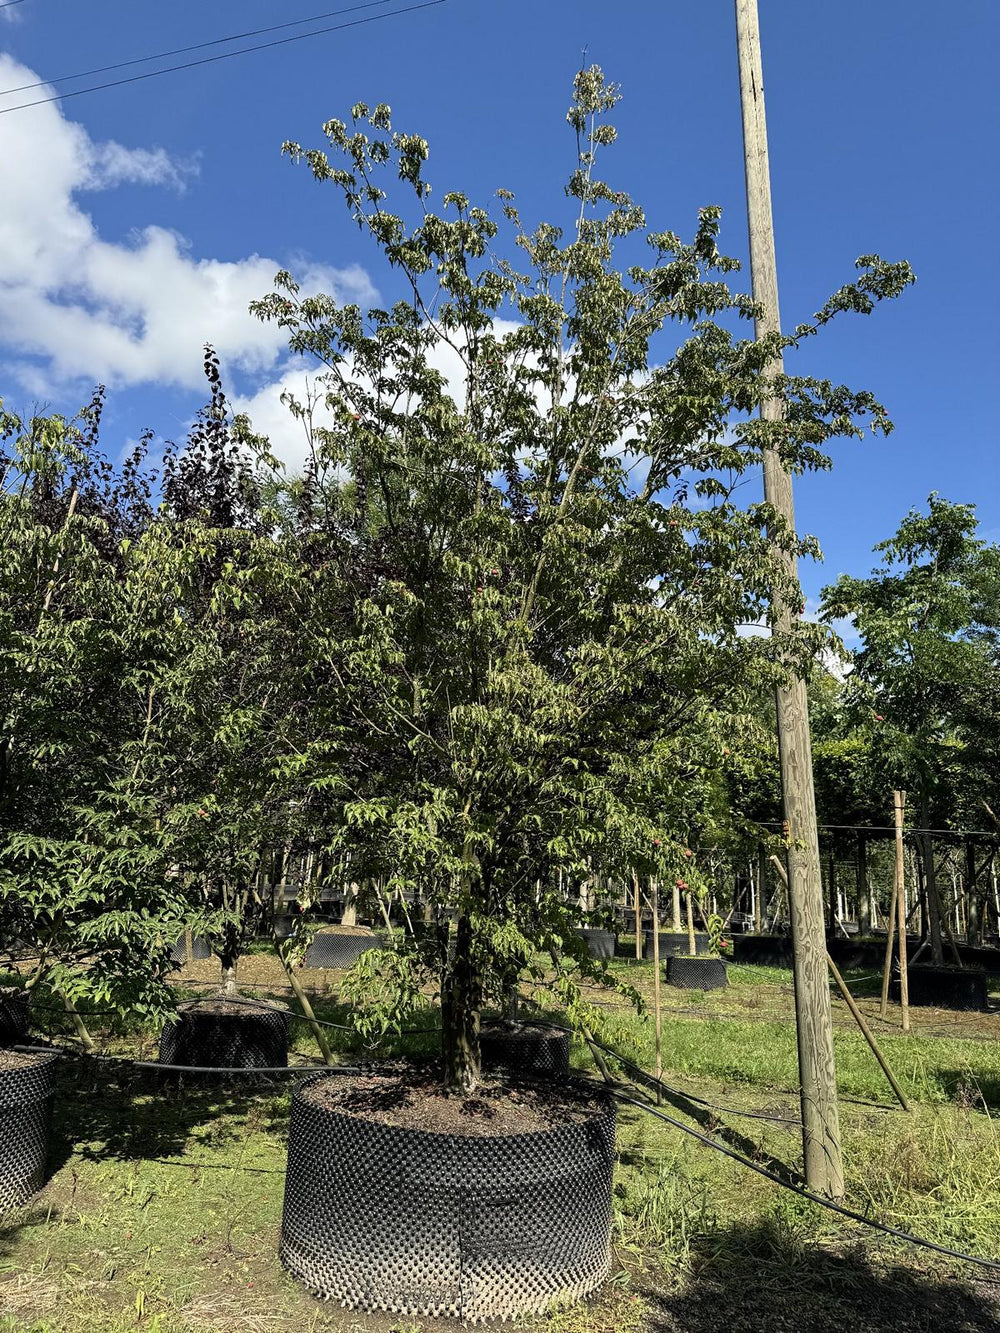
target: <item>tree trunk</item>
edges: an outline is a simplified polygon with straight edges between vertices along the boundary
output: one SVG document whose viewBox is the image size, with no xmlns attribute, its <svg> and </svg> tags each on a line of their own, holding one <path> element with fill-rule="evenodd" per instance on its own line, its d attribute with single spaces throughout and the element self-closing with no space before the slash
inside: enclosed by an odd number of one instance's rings
<svg viewBox="0 0 1000 1333">
<path fill-rule="evenodd" d="M 352 882 L 345 885 L 344 902 L 341 920 L 343 926 L 353 927 L 357 925 L 357 909 L 358 885 Z"/>
<path fill-rule="evenodd" d="M 680 933 L 682 930 L 681 913 L 681 902 L 680 889 L 676 883 L 673 885 L 672 898 L 672 929 L 674 933 Z M 654 910 L 653 930 L 659 929 L 658 914 L 658 910 Z"/>
<path fill-rule="evenodd" d="M 695 930 L 693 916 L 692 894 L 689 890 L 686 894 L 686 903 L 687 929 L 689 945 L 689 951 L 692 956 L 696 955 L 696 945 Z"/>
<path fill-rule="evenodd" d="M 926 890 L 928 921 L 932 961 L 934 965 L 941 966 L 944 962 L 940 905 L 937 887 L 933 842 L 932 837 L 928 831 L 922 835 L 924 855 L 924 875 Z M 930 812 L 926 797 L 921 806 L 920 818 L 923 829 L 930 829 Z"/>
<path fill-rule="evenodd" d="M 867 850 L 867 842 L 863 834 L 859 834 L 856 845 L 856 878 L 857 916 L 860 937 L 869 936 L 872 927 L 871 918 L 871 891 L 868 873 Z"/>
<path fill-rule="evenodd" d="M 482 1002 L 482 980 L 472 958 L 472 932 L 470 919 L 464 914 L 459 917 L 454 948 L 441 988 L 443 1033 L 442 1050 L 444 1066 L 444 1086 L 447 1091 L 468 1096 L 474 1091 L 481 1078 L 480 1034 L 480 1013 Z"/>
<path fill-rule="evenodd" d="M 982 927 L 981 900 L 977 888 L 975 845 L 971 838 L 966 838 L 964 846 L 965 862 L 963 877 L 966 907 L 966 935 L 967 943 L 972 946 L 980 946 L 982 941 Z"/>
</svg>

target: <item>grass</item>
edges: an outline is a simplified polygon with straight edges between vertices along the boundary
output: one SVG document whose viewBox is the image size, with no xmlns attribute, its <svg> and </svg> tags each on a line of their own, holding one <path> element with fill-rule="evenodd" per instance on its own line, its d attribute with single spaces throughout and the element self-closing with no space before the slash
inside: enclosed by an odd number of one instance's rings
<svg viewBox="0 0 1000 1333">
<path fill-rule="evenodd" d="M 32 1205 L 0 1219 L 0 1333 L 328 1333 L 332 1330 L 432 1333 L 436 1321 L 401 1321 L 334 1310 L 308 1296 L 276 1263 L 289 1099 L 288 1088 L 276 1082 L 255 1092 L 199 1086 L 165 1088 L 132 1075 L 117 1078 L 78 1063 L 64 1068 L 55 1127 L 55 1174 Z M 998 1330 L 1000 1297 L 971 1270 L 877 1236 L 820 1209 L 632 1107 L 622 1107 L 615 1188 L 614 1276 L 596 1300 L 528 1323 L 545 1333 L 694 1333 L 721 1328 L 783 1330 Z M 915 1105 L 910 1117 L 895 1109 L 880 1071 L 838 1000 L 836 1038 L 849 1203 L 857 1209 L 950 1246 L 989 1257 L 1000 1255 L 1000 1056 L 1000 1014 L 952 1016 L 914 1011 L 915 1032 L 903 1038 L 894 1008 L 879 1034 L 888 1058 Z M 705 994 L 664 990 L 663 1062 L 671 1092 L 663 1110 L 781 1174 L 797 1170 L 800 1148 L 796 1126 L 740 1117 L 689 1100 L 691 1093 L 718 1106 L 796 1118 L 796 1064 L 790 974 L 779 969 L 732 967 L 730 990 Z M 647 1068 L 653 1067 L 653 1022 L 596 990 L 605 1036 Z M 103 1050 L 151 1055 L 155 1037 L 128 1027 L 97 1027 Z M 346 1018 L 331 974 L 321 978 L 312 998 L 320 1016 L 337 1023 Z M 279 975 L 254 959 L 242 983 L 279 997 Z M 650 964 L 613 965 L 648 1000 L 653 987 Z M 184 975 L 191 992 L 208 988 L 210 964 L 198 964 Z M 293 1022 L 293 1045 L 304 1054 L 316 1052 L 307 1024 Z M 359 1049 L 353 1034 L 333 1032 L 335 1048 L 348 1061 Z M 434 1038 L 411 1037 L 390 1048 L 429 1052 Z M 576 1040 L 572 1059 L 582 1069 L 592 1065 L 588 1049 Z M 864 1000 L 869 1017 L 877 1017 L 878 1000 Z"/>
</svg>

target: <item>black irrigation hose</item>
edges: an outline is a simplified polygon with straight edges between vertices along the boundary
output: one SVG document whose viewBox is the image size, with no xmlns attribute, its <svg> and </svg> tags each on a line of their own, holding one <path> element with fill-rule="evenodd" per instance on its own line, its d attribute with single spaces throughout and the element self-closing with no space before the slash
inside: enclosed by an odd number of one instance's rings
<svg viewBox="0 0 1000 1333">
<path fill-rule="evenodd" d="M 613 1090 L 612 1094 L 618 1100 L 644 1110 L 762 1176 L 800 1196 L 856 1223 L 937 1253 L 993 1271 L 1000 1272 L 1000 1263 L 964 1253 L 868 1217 L 813 1192 L 807 1188 L 788 1181 L 736 1151 L 665 1113 L 660 1109 Z"/>
<path fill-rule="evenodd" d="M 287 1074 L 303 1075 L 325 1072 L 361 1073 L 361 1068 L 357 1066 L 297 1065 L 274 1067 L 232 1067 L 169 1065 L 151 1061 L 138 1061 L 125 1057 L 104 1055 L 62 1047 L 53 1044 L 42 1046 L 20 1044 L 10 1048 L 21 1053 L 53 1053 L 106 1064 L 110 1063 L 131 1068 L 170 1072 L 218 1074 L 270 1075 Z"/>
</svg>

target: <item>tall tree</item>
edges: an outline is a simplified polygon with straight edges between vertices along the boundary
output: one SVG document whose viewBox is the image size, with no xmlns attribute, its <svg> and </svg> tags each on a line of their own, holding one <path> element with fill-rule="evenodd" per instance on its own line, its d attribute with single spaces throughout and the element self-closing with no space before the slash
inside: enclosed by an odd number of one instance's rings
<svg viewBox="0 0 1000 1333">
<path fill-rule="evenodd" d="M 479 1078 L 479 1008 L 527 968 L 535 950 L 561 950 L 578 969 L 590 966 L 572 932 L 580 916 L 560 885 L 588 873 L 595 857 L 626 875 L 633 866 L 671 881 L 688 870 L 687 843 L 663 815 L 680 808 L 704 737 L 721 750 L 730 716 L 788 665 L 809 662 L 817 639 L 806 624 L 767 640 L 740 637 L 739 625 L 765 615 L 784 579 L 780 550 L 808 551 L 767 506 L 738 507 L 733 488 L 770 446 L 795 468 L 823 465 L 831 437 L 889 425 L 873 397 L 816 379 L 764 376 L 773 359 L 843 309 L 865 309 L 905 285 L 909 270 L 868 257 L 858 278 L 792 337 L 740 338 L 732 326 L 756 313 L 753 300 L 726 285 L 738 265 L 718 250 L 719 209 L 704 209 L 690 243 L 669 231 L 649 231 L 641 207 L 597 175 L 598 156 L 616 137 L 606 118 L 618 96 L 595 66 L 578 74 L 568 119 L 577 143 L 568 225 L 525 226 L 511 192 L 498 192 L 508 246 L 491 214 L 454 191 L 432 212 L 425 140 L 392 129 L 388 107 L 355 106 L 351 125 L 330 121 L 323 151 L 286 144 L 288 155 L 341 192 L 351 215 L 382 252 L 401 297 L 390 309 L 361 310 L 324 296 L 305 298 L 287 273 L 255 309 L 289 330 L 291 348 L 322 361 L 325 425 L 313 419 L 316 455 L 302 498 L 302 520 L 350 593 L 328 651 L 346 730 L 309 777 L 341 810 L 330 844 L 394 887 L 421 892 L 434 922 L 393 955 L 369 954 L 355 976 L 379 987 L 378 1014 L 399 1016 L 425 976 L 436 976 L 442 999 L 446 1084 L 467 1091 Z M 786 407 L 780 424 L 749 418 L 760 398 L 777 393 Z M 569 1004 L 578 998 L 569 967 L 556 983 Z M 395 174 L 404 194 L 390 212 L 388 192 Z"/>
</svg>

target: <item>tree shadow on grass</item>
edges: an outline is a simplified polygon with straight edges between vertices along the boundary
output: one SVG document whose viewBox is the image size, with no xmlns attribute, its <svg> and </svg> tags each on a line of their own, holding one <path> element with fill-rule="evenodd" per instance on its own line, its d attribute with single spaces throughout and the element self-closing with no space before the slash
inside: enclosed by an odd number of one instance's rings
<svg viewBox="0 0 1000 1333">
<path fill-rule="evenodd" d="M 924 1262 L 914 1255 L 911 1267 L 903 1264 L 910 1256 L 895 1248 L 869 1246 L 861 1239 L 840 1253 L 820 1248 L 776 1222 L 766 1222 L 751 1227 L 735 1226 L 711 1233 L 692 1242 L 692 1276 L 674 1292 L 636 1285 L 651 1307 L 647 1328 L 654 1333 L 828 1333 L 833 1329 L 851 1333 L 996 1333 L 1000 1328 L 1000 1282 L 982 1281 L 970 1274 L 959 1278 L 915 1265 Z"/>
<path fill-rule="evenodd" d="M 49 1177 L 76 1155 L 88 1161 L 157 1159 L 180 1156 L 201 1128 L 210 1127 L 213 1147 L 245 1138 L 247 1117 L 254 1105 L 266 1104 L 269 1127 L 274 1128 L 276 1119 L 287 1120 L 287 1080 L 252 1079 L 253 1088 L 197 1078 L 166 1078 L 151 1071 L 145 1073 L 120 1066 L 66 1061 L 59 1078 L 48 1168 Z"/>
</svg>

